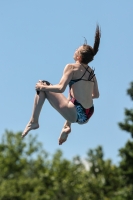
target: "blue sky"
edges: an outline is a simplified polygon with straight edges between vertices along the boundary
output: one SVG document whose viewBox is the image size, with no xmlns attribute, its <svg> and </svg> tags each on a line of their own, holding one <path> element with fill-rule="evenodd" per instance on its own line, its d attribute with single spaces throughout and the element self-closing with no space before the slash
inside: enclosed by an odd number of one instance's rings
<svg viewBox="0 0 133 200">
<path fill-rule="evenodd" d="M 38 140 L 42 142 L 46 151 L 52 154 L 58 149 L 62 150 L 65 158 L 70 159 L 79 154 L 83 159 L 90 148 L 94 149 L 99 145 L 103 146 L 105 158 L 110 158 L 115 163 L 119 162 L 118 151 L 126 142 L 130 138 L 128 134 L 120 130 L 117 124 L 124 119 L 124 108 L 132 108 L 132 103 L 129 97 L 127 96 L 126 91 L 133 79 L 133 38 L 133 2 L 123 0 L 111 1 L 69 0 L 65 1 L 59 0 L 54 1 L 36 0 L 25 0 L 21 1 L 13 0 L 11 1 L 8 0 L 4 1 L 0 1 L 0 78 L 1 94 L 0 107 L 1 115 L 0 136 L 4 133 L 6 129 L 16 132 L 23 130 L 30 118 L 32 110 L 35 91 L 35 84 L 40 79 L 45 79 L 49 81 L 53 84 L 57 84 L 61 78 L 63 70 L 66 64 L 73 62 L 73 54 L 76 48 L 84 43 L 85 36 L 89 44 L 93 46 L 95 29 L 98 22 L 101 27 L 102 32 L 100 48 L 95 60 L 89 65 L 94 67 L 99 84 L 100 98 L 94 101 L 95 109 L 95 113 L 88 123 L 82 126 L 75 124 L 72 125 L 72 132 L 67 141 L 61 146 L 58 145 L 58 138 L 65 120 L 45 101 L 40 117 L 40 128 L 31 132 L 31 134 L 38 135 Z M 68 87 L 64 93 L 67 97 Z"/>
</svg>

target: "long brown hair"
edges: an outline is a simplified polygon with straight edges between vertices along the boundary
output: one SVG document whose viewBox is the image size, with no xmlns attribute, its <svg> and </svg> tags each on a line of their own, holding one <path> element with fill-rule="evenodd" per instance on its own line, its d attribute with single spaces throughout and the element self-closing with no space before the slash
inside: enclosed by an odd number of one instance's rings
<svg viewBox="0 0 133 200">
<path fill-rule="evenodd" d="M 97 25 L 96 28 L 95 34 L 95 38 L 93 48 L 91 46 L 87 45 L 87 41 L 85 38 L 85 43 L 83 44 L 83 48 L 84 49 L 80 50 L 81 58 L 81 62 L 85 64 L 87 64 L 93 60 L 95 55 L 96 55 L 99 49 L 100 39 L 101 35 L 101 31 L 99 27 L 99 25 Z"/>
</svg>

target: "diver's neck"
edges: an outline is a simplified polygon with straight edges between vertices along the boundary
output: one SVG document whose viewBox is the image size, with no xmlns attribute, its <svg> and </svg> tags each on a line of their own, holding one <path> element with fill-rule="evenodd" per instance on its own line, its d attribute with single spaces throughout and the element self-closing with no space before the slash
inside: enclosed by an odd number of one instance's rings
<svg viewBox="0 0 133 200">
<path fill-rule="evenodd" d="M 85 67 L 88 67 L 88 64 L 85 64 L 78 61 L 75 61 L 76 64 L 79 64 Z"/>
</svg>

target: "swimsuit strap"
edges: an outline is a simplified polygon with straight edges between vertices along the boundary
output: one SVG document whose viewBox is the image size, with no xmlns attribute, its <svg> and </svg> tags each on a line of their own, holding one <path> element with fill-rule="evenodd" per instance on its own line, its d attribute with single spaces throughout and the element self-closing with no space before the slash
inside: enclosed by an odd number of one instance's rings
<svg viewBox="0 0 133 200">
<path fill-rule="evenodd" d="M 70 90 L 71 88 L 71 86 L 75 83 L 81 80 L 95 82 L 91 80 L 93 79 L 92 78 L 95 76 L 94 72 L 95 68 L 94 71 L 92 68 L 91 72 L 88 70 L 89 66 L 87 68 L 82 65 L 80 66 L 83 66 L 85 69 L 85 71 L 81 77 L 81 78 L 73 80 L 72 79 L 69 83 Z M 86 72 L 86 70 L 89 74 L 89 76 L 87 80 L 86 79 L 82 79 Z"/>
<path fill-rule="evenodd" d="M 87 71 L 89 74 L 89 76 L 87 80 L 85 81 L 91 81 L 92 79 L 95 75 L 94 73 L 95 69 L 94 70 L 92 69 L 90 73 L 89 69 L 88 71 L 89 65 L 88 68 L 86 68 L 83 66 L 86 70 L 85 73 Z M 86 80 L 84 79 L 83 79 L 81 80 Z M 83 76 L 82 75 L 82 77 L 83 77 Z"/>
<path fill-rule="evenodd" d="M 86 70 L 85 71 L 81 77 L 80 79 L 79 77 L 79 80 L 82 80 L 82 78 L 85 74 L 87 70 L 89 72 L 87 69 L 89 68 L 86 68 L 82 65 Z"/>
<path fill-rule="evenodd" d="M 87 70 L 88 69 L 86 69 L 82 76 L 81 77 L 81 78 L 72 80 L 69 82 L 69 86 L 71 89 L 71 87 L 74 83 L 79 81 L 84 79 L 82 79 L 82 78 L 85 74 Z"/>
</svg>

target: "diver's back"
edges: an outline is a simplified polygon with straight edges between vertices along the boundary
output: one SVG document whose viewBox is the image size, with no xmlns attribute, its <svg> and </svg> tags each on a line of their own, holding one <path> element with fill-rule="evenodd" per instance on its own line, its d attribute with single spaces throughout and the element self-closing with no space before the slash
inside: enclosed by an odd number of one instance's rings
<svg viewBox="0 0 133 200">
<path fill-rule="evenodd" d="M 84 108 L 88 108 L 92 106 L 93 102 L 92 96 L 94 83 L 94 70 L 92 70 L 89 66 L 85 66 L 80 64 L 75 63 L 74 65 L 73 63 L 73 76 L 71 81 L 69 85 L 71 84 L 70 90 L 71 88 L 71 94 Z"/>
</svg>

